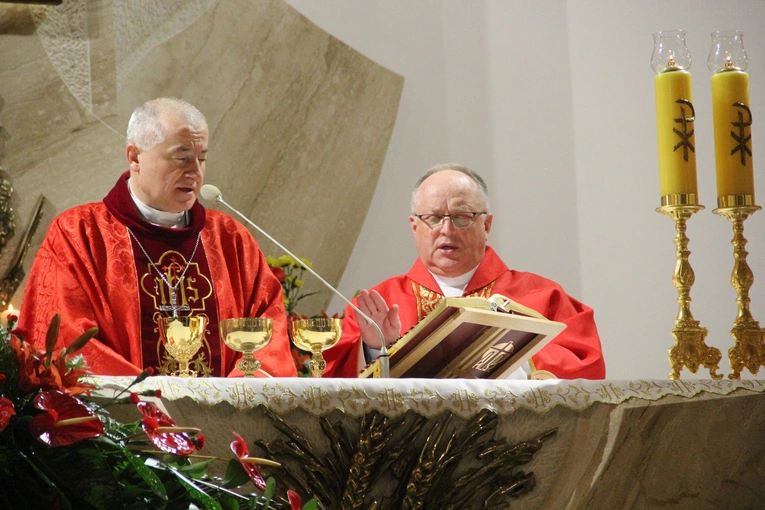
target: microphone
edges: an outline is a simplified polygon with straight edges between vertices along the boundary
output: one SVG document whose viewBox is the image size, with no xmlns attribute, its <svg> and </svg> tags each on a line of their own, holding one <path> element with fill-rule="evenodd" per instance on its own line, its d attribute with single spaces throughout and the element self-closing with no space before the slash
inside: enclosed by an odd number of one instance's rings
<svg viewBox="0 0 765 510">
<path fill-rule="evenodd" d="M 384 336 L 380 327 L 369 317 L 335 288 L 311 268 L 305 264 L 294 254 L 261 228 L 223 199 L 222 194 L 219 188 L 210 184 L 204 184 L 200 191 L 202 198 L 208 201 L 213 201 L 220 202 L 240 217 L 248 224 L 254 228 L 266 237 L 300 264 L 304 269 L 308 271 L 353 309 L 358 314 L 369 322 L 374 328 L 380 337 L 381 343 L 380 356 L 379 354 L 380 374 L 381 378 L 389 378 L 389 356 Z"/>
</svg>

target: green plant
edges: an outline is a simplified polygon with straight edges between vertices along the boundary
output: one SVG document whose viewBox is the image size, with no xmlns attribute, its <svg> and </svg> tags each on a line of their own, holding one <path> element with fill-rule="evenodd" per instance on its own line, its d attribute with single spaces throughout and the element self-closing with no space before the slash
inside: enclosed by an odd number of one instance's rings
<svg viewBox="0 0 765 510">
<path fill-rule="evenodd" d="M 208 468 L 217 458 L 196 454 L 204 447 L 205 439 L 199 429 L 179 426 L 157 406 L 141 397 L 162 397 L 158 391 L 130 392 L 130 388 L 150 376 L 150 370 L 143 371 L 125 388 L 108 399 L 92 397 L 99 389 L 87 381 L 87 369 L 83 357 L 75 354 L 98 332 L 94 327 L 66 347 L 55 352 L 60 318 L 56 315 L 50 325 L 43 352 L 0 325 L 0 507 L 15 509 L 53 508 L 70 509 L 88 508 L 101 509 L 186 509 L 194 507 L 209 509 L 269 508 L 276 495 L 276 482 L 272 477 L 265 481 L 257 469 L 257 463 L 271 462 L 249 456 L 246 442 L 237 433 L 231 447 L 236 458 L 230 459 L 223 480 L 208 476 Z M 107 410 L 113 405 L 136 405 L 142 420 L 126 423 L 115 420 Z M 249 482 L 254 483 L 259 492 L 243 495 L 232 490 Z M 293 510 L 301 508 L 300 496 L 288 489 L 287 501 Z M 302 509 L 314 509 L 318 505 L 313 498 Z"/>
</svg>

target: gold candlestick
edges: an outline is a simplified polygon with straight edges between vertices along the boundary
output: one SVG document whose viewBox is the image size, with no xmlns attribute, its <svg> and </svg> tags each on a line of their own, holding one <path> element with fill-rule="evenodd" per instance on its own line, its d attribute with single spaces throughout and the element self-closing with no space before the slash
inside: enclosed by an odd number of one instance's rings
<svg viewBox="0 0 765 510">
<path fill-rule="evenodd" d="M 676 225 L 676 233 L 675 240 L 677 261 L 673 276 L 673 284 L 678 292 L 678 313 L 672 333 L 676 345 L 668 350 L 669 361 L 672 371 L 669 375 L 669 379 L 680 379 L 680 372 L 684 366 L 692 373 L 696 373 L 701 364 L 709 370 L 712 379 L 722 379 L 722 374 L 716 374 L 722 355 L 719 349 L 707 346 L 704 340 L 709 330 L 700 326 L 698 321 L 693 318 L 690 308 L 690 290 L 695 280 L 695 274 L 688 260 L 690 253 L 687 247 L 689 239 L 686 235 L 686 220 L 705 207 L 697 204 L 695 194 L 680 194 L 662 196 L 662 205 L 657 211 L 673 219 Z"/>
<path fill-rule="evenodd" d="M 730 333 L 734 340 L 734 346 L 727 351 L 732 372 L 728 375 L 729 379 L 740 379 L 740 373 L 746 367 L 754 376 L 758 373 L 760 366 L 765 366 L 765 331 L 752 316 L 749 307 L 750 300 L 749 291 L 753 283 L 754 275 L 746 260 L 748 253 L 745 248 L 747 241 L 743 234 L 744 228 L 744 221 L 761 207 L 754 204 L 754 197 L 747 195 L 740 196 L 726 196 L 718 198 L 718 208 L 712 212 L 728 219 L 732 222 L 734 235 L 731 243 L 734 247 L 734 257 L 735 261 L 730 280 L 737 294 L 738 314 Z"/>
</svg>

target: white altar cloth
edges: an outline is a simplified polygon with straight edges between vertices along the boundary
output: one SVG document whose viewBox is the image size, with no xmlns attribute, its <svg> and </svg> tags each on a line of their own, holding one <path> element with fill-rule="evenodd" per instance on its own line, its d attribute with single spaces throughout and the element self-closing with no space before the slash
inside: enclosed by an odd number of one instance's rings
<svg viewBox="0 0 765 510">
<path fill-rule="evenodd" d="M 631 399 L 655 401 L 671 395 L 690 398 L 729 394 L 736 391 L 765 392 L 765 380 L 631 380 L 543 380 L 537 381 L 442 379 L 318 379 L 304 378 L 183 378 L 158 376 L 149 378 L 136 386 L 134 391 L 160 389 L 165 399 L 174 400 L 189 397 L 206 407 L 225 402 L 240 410 L 247 410 L 262 404 L 278 414 L 300 408 L 313 415 L 320 416 L 337 409 L 356 418 L 374 409 L 392 418 L 410 410 L 429 418 L 447 410 L 466 419 L 482 409 L 489 409 L 501 415 L 512 413 L 522 407 L 542 414 L 559 405 L 580 412 L 595 403 L 619 404 Z M 95 383 L 107 389 L 125 388 L 133 379 L 129 377 L 97 377 Z"/>
</svg>

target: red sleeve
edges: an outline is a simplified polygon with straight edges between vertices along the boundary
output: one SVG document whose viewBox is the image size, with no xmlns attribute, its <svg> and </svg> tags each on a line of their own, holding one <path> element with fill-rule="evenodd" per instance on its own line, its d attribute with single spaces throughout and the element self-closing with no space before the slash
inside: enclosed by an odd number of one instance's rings
<svg viewBox="0 0 765 510">
<path fill-rule="evenodd" d="M 58 217 L 51 225 L 45 239 L 35 257 L 22 301 L 19 322 L 19 331 L 24 338 L 40 349 L 45 349 L 45 336 L 52 317 L 57 313 L 61 315 L 61 320 L 57 348 L 67 346 L 83 332 L 93 327 L 100 326 L 99 333 L 78 353 L 83 355 L 92 373 L 100 375 L 136 375 L 141 372 L 140 368 L 126 359 L 130 357 L 129 349 L 125 353 L 122 344 L 107 344 L 100 339 L 114 337 L 109 332 L 105 315 L 111 316 L 111 311 L 105 306 L 96 306 L 106 302 L 105 297 L 108 293 L 108 284 L 97 277 L 94 260 L 101 256 L 102 239 L 96 239 L 91 246 L 84 244 L 79 234 L 88 228 L 84 223 L 76 224 L 76 228 L 72 229 L 71 218 Z M 124 287 L 129 284 L 121 278 L 119 284 Z"/>
<path fill-rule="evenodd" d="M 605 369 L 600 340 L 595 323 L 593 310 L 570 296 L 555 282 L 530 273 L 522 273 L 510 271 L 497 280 L 496 291 L 538 311 L 548 319 L 566 324 L 567 328 L 532 358 L 534 368 L 551 372 L 560 379 L 605 379 Z"/>
</svg>

